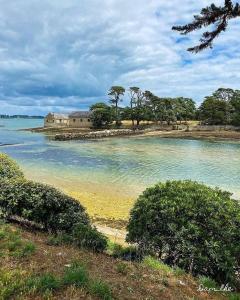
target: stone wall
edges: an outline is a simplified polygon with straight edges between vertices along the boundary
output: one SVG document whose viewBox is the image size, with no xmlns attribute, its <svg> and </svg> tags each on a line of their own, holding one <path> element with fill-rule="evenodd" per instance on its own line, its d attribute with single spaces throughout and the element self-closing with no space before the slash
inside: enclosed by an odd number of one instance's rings
<svg viewBox="0 0 240 300">
<path fill-rule="evenodd" d="M 109 130 L 97 131 L 85 133 L 69 133 L 59 134 L 55 135 L 54 139 L 59 141 L 74 140 L 94 139 L 107 137 L 120 136 L 124 136 L 140 134 L 144 132 L 144 131 L 139 130 L 133 131 L 135 130 L 125 129 L 117 129 L 115 130 Z"/>
</svg>

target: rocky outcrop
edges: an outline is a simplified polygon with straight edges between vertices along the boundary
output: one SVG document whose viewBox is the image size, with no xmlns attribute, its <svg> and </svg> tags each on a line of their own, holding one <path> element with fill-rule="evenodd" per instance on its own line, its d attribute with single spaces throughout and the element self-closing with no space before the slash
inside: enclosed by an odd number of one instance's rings
<svg viewBox="0 0 240 300">
<path fill-rule="evenodd" d="M 75 140 L 94 139 L 98 139 L 102 138 L 118 136 L 125 136 L 132 135 L 141 134 L 145 131 L 140 130 L 120 129 L 117 129 L 113 130 L 108 130 L 96 131 L 84 133 L 72 133 L 56 134 L 54 138 L 54 139 L 58 141 Z"/>
</svg>

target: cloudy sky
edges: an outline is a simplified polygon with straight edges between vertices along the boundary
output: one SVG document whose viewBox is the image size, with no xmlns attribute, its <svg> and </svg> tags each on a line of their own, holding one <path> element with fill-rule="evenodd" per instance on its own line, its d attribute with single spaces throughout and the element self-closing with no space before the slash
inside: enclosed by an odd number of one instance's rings
<svg viewBox="0 0 240 300">
<path fill-rule="evenodd" d="M 239 20 L 232 21 L 228 30 L 215 43 L 214 49 L 205 51 L 197 55 L 186 52 L 186 48 L 196 43 L 200 36 L 199 32 L 187 37 L 183 37 L 171 30 L 172 25 L 185 23 L 192 20 L 192 15 L 198 13 L 201 7 L 208 5 L 213 1 L 171 0 L 133 0 L 18 0 L 12 1 L 0 0 L 1 7 L 0 12 L 0 113 L 13 113 L 44 114 L 49 111 L 69 111 L 88 108 L 91 104 L 97 101 L 107 101 L 107 91 L 111 85 L 136 86 L 150 90 L 160 96 L 179 96 L 192 97 L 199 103 L 204 97 L 219 87 L 229 87 L 240 89 L 240 40 Z M 216 4 L 224 1 L 214 0 Z"/>
</svg>

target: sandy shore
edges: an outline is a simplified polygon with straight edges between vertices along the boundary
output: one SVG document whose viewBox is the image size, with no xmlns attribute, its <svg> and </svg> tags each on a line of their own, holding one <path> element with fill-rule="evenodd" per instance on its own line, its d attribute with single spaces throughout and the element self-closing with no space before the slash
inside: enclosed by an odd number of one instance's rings
<svg viewBox="0 0 240 300">
<path fill-rule="evenodd" d="M 188 131 L 190 132 L 184 131 L 179 131 L 176 130 L 172 131 L 154 131 L 145 133 L 139 136 L 157 136 L 165 138 L 172 138 L 191 139 L 206 139 L 221 140 L 225 140 L 240 141 L 240 131 Z"/>
</svg>

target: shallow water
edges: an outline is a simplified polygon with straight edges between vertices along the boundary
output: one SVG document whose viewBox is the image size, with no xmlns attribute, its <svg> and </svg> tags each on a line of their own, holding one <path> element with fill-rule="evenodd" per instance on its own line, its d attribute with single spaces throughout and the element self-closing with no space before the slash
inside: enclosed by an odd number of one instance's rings
<svg viewBox="0 0 240 300">
<path fill-rule="evenodd" d="M 118 218 L 126 217 L 127 213 L 137 195 L 147 187 L 159 182 L 169 179 L 190 179 L 200 181 L 212 186 L 217 186 L 233 193 L 235 197 L 240 198 L 240 142 L 218 142 L 202 140 L 168 139 L 155 137 L 113 138 L 96 141 L 87 141 L 55 142 L 50 140 L 42 134 L 32 133 L 24 131 L 16 131 L 20 128 L 37 127 L 42 125 L 43 120 L 26 120 L 18 119 L 6 120 L 0 119 L 0 123 L 6 127 L 0 127 L 0 143 L 12 143 L 18 145 L 0 147 L 0 151 L 7 153 L 17 160 L 29 178 L 54 185 L 81 199 L 92 215 L 96 214 L 106 217 L 114 216 Z"/>
</svg>

